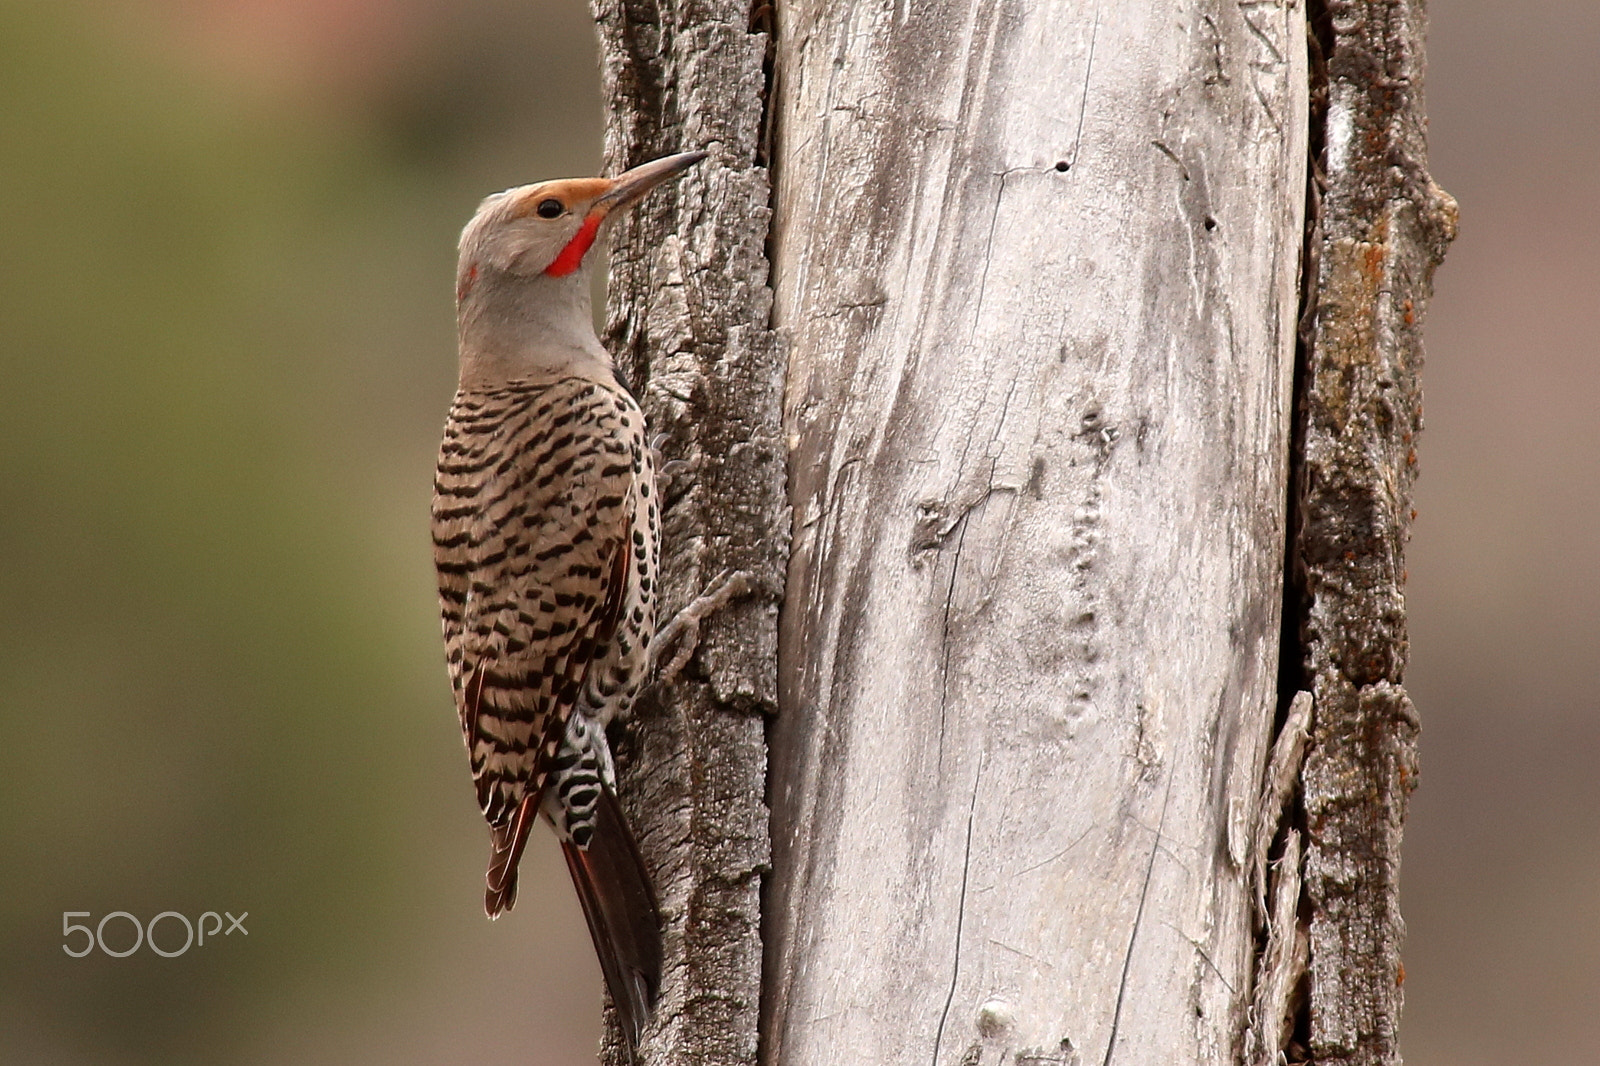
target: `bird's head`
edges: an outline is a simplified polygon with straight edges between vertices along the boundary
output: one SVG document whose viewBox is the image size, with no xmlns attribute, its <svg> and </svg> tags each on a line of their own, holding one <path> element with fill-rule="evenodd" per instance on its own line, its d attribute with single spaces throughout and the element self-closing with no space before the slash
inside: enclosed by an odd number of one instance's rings
<svg viewBox="0 0 1600 1066">
<path fill-rule="evenodd" d="M 637 204 L 651 189 L 706 157 L 706 152 L 698 151 L 664 157 L 633 168 L 614 178 L 558 179 L 510 189 L 487 197 L 461 234 L 457 284 L 458 301 L 464 301 L 490 274 L 508 278 L 563 278 L 579 273 L 605 222 L 615 213 Z"/>
</svg>

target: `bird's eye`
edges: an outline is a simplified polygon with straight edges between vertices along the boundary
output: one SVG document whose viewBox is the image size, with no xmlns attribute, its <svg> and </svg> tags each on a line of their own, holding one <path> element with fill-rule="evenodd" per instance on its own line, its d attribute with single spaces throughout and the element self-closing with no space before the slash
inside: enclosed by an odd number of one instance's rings
<svg viewBox="0 0 1600 1066">
<path fill-rule="evenodd" d="M 561 201 L 554 198 L 549 198 L 540 202 L 536 208 L 537 215 L 545 219 L 553 219 L 564 213 L 565 209 Z"/>
</svg>

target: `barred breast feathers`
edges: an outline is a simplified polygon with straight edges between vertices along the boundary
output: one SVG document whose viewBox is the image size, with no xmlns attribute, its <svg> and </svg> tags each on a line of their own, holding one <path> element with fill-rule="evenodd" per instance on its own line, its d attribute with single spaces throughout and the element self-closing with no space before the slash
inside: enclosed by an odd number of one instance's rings
<svg viewBox="0 0 1600 1066">
<path fill-rule="evenodd" d="M 604 721 L 618 692 L 631 702 L 643 656 L 653 614 L 654 542 L 639 530 L 639 507 L 653 526 L 655 506 L 643 419 L 631 396 L 613 384 L 577 377 L 536 384 L 512 382 L 501 387 L 457 393 L 440 451 L 434 510 L 434 537 L 442 622 L 452 683 L 481 804 L 492 825 L 504 825 L 524 796 L 541 790 L 567 717 L 580 702 Z M 649 565 L 637 563 L 642 538 Z"/>
</svg>

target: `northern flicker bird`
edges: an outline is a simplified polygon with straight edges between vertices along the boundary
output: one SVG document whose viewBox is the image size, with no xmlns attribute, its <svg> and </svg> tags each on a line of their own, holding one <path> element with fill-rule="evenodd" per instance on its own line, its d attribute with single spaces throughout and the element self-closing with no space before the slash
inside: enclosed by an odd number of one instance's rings
<svg viewBox="0 0 1600 1066">
<path fill-rule="evenodd" d="M 557 179 L 488 196 L 461 234 L 457 279 L 459 379 L 439 455 L 431 520 L 447 663 L 479 803 L 492 831 L 484 906 L 492 919 L 514 905 L 518 864 L 536 815 L 543 814 L 560 840 L 625 1037 L 633 1050 L 654 1007 L 660 979 L 659 917 L 652 884 L 616 798 L 614 769 L 604 727 L 628 711 L 646 673 L 655 625 L 659 516 L 652 452 L 642 414 L 594 332 L 585 259 L 606 220 L 706 155 L 695 151 L 654 160 L 616 178 Z"/>
</svg>

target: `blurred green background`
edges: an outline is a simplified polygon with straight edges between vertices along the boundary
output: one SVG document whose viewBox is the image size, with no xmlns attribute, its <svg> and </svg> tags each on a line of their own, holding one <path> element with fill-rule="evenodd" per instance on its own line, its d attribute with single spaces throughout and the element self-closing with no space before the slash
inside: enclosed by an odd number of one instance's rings
<svg viewBox="0 0 1600 1066">
<path fill-rule="evenodd" d="M 540 846 L 514 915 L 491 926 L 478 907 L 487 840 L 473 801 L 442 668 L 425 523 L 434 449 L 454 380 L 454 236 L 484 193 L 542 176 L 594 173 L 599 161 L 599 94 L 590 16 L 581 4 L 424 0 L 0 2 L 0 554 L 0 1061 L 13 1064 L 592 1062 L 600 984 L 559 858 Z M 64 955 L 61 911 L 250 913 L 245 928 L 174 959 Z M 118 918 L 105 928 L 115 946 L 132 945 L 133 928 Z M 184 931 L 169 918 L 158 942 L 175 951 Z"/>
<path fill-rule="evenodd" d="M 559 860 L 542 834 L 526 858 L 522 906 L 493 926 L 478 911 L 485 835 L 470 795 L 438 647 L 425 523 L 434 447 L 454 378 L 451 276 L 455 235 L 483 193 L 539 177 L 595 171 L 600 117 L 590 16 L 575 0 L 0 0 L 0 826 L 0 1064 L 577 1063 L 593 1060 L 600 982 Z M 1413 660 L 1409 681 L 1424 718 L 1423 777 L 1406 843 L 1407 1059 L 1416 1066 L 1581 1062 L 1600 1035 L 1600 714 L 1595 713 L 1600 604 L 1596 315 L 1600 313 L 1599 6 L 1588 0 L 1434 0 L 1430 98 L 1436 176 L 1463 202 L 1463 234 L 1442 274 L 1432 315 L 1419 520 L 1410 558 Z M 60 913 L 249 911 L 246 929 L 178 957 L 65 957 Z M 113 921 L 107 940 L 131 943 L 131 927 Z"/>
</svg>

